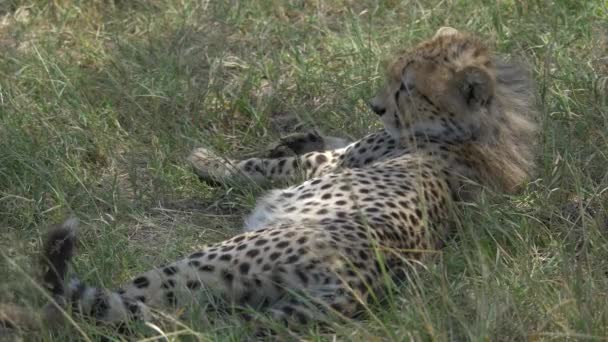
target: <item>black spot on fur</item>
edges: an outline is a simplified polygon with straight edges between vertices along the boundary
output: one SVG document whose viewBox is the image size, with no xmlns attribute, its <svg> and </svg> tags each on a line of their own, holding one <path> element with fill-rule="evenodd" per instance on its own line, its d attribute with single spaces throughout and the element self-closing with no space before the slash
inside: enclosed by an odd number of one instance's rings
<svg viewBox="0 0 608 342">
<path fill-rule="evenodd" d="M 415 226 L 417 226 L 419 224 L 419 220 L 413 215 L 410 214 L 409 217 L 410 222 Z"/>
<path fill-rule="evenodd" d="M 99 289 L 96 289 L 92 306 L 91 307 L 91 315 L 96 318 L 104 318 L 109 308 L 107 297 L 103 290 Z"/>
<path fill-rule="evenodd" d="M 201 282 L 197 280 L 191 280 L 186 283 L 187 288 L 191 290 L 193 290 L 197 289 L 201 287 Z"/>
<path fill-rule="evenodd" d="M 284 192 L 280 195 L 285 198 L 290 198 L 294 196 L 295 194 L 296 193 L 288 192 Z"/>
<path fill-rule="evenodd" d="M 222 277 L 226 282 L 227 283 L 231 284 L 234 279 L 234 275 L 230 272 L 226 270 L 223 270 L 222 273 Z"/>
<path fill-rule="evenodd" d="M 307 285 L 309 280 L 307 275 L 305 273 L 298 269 L 296 269 L 295 272 L 296 275 L 299 279 L 304 285 Z"/>
<path fill-rule="evenodd" d="M 221 248 L 221 252 L 226 252 L 230 251 L 236 247 L 233 245 L 227 245 L 229 246 L 225 246 Z"/>
<path fill-rule="evenodd" d="M 296 199 L 298 200 L 302 200 L 310 198 L 311 198 L 315 195 L 312 193 L 306 193 L 301 195 Z"/>
<path fill-rule="evenodd" d="M 265 239 L 260 239 L 258 240 L 253 244 L 256 246 L 261 246 L 267 243 L 269 241 Z"/>
<path fill-rule="evenodd" d="M 172 279 L 167 279 L 161 286 L 161 288 L 165 289 L 169 289 L 175 287 L 175 281 Z"/>
<path fill-rule="evenodd" d="M 285 263 L 289 264 L 297 262 L 299 259 L 299 255 L 294 254 L 294 255 L 289 256 L 286 260 Z"/>
<path fill-rule="evenodd" d="M 139 289 L 148 287 L 150 284 L 150 282 L 147 277 L 143 276 L 141 276 L 136 278 L 133 280 L 133 284 L 136 288 L 140 288 Z"/>
<path fill-rule="evenodd" d="M 316 158 L 316 162 L 319 164 L 323 164 L 323 163 L 327 162 L 327 157 L 325 155 L 321 154 L 318 154 Z"/>
<path fill-rule="evenodd" d="M 177 273 L 178 270 L 177 267 L 173 266 L 169 266 L 164 268 L 163 269 L 163 273 L 168 276 L 171 276 Z"/>
<path fill-rule="evenodd" d="M 349 191 L 352 190 L 351 186 L 349 185 L 343 185 L 339 187 L 339 190 L 345 191 Z"/>
<path fill-rule="evenodd" d="M 204 265 L 200 267 L 199 266 L 199 271 L 204 272 L 213 272 L 215 269 L 216 268 L 212 265 Z"/>
<path fill-rule="evenodd" d="M 197 252 L 192 254 L 188 257 L 191 259 L 193 259 L 202 258 L 205 254 L 205 252 Z"/>
<path fill-rule="evenodd" d="M 239 270 L 241 274 L 246 275 L 249 271 L 250 267 L 249 263 L 243 262 L 245 263 L 240 264 L 239 266 Z"/>
<path fill-rule="evenodd" d="M 140 308 L 138 304 L 135 302 L 130 302 L 130 301 L 125 303 L 127 311 L 131 314 L 132 317 L 134 317 L 138 316 L 140 312 Z"/>
<path fill-rule="evenodd" d="M 255 249 L 252 249 L 246 252 L 246 254 L 247 257 L 253 258 L 255 257 L 260 253 L 259 250 Z"/>
<path fill-rule="evenodd" d="M 71 294 L 71 300 L 75 312 L 79 312 L 78 306 L 80 306 L 78 304 L 87 288 L 87 286 L 86 285 L 82 283 L 78 283 L 78 284 Z"/>
<path fill-rule="evenodd" d="M 170 291 L 165 294 L 165 295 L 167 302 L 169 305 L 176 306 L 177 304 L 177 299 L 174 292 Z"/>
</svg>

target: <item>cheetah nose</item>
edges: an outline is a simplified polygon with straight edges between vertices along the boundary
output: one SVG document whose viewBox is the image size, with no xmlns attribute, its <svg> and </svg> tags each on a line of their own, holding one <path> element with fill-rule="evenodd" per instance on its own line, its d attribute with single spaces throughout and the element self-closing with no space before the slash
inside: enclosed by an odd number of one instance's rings
<svg viewBox="0 0 608 342">
<path fill-rule="evenodd" d="M 386 110 L 385 108 L 375 105 L 371 100 L 368 104 L 371 110 L 378 115 L 381 116 L 384 114 L 385 114 Z"/>
</svg>

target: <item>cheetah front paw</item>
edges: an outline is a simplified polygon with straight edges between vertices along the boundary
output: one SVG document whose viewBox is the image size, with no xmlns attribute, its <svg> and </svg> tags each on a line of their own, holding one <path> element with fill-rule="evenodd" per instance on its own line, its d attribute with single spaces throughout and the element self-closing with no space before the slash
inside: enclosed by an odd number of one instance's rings
<svg viewBox="0 0 608 342">
<path fill-rule="evenodd" d="M 267 152 L 268 158 L 272 159 L 286 157 L 301 155 L 311 152 L 318 152 L 346 147 L 349 143 L 347 140 L 329 136 L 324 136 L 315 130 L 311 130 L 301 133 L 294 133 L 281 138 L 279 142 Z"/>
<path fill-rule="evenodd" d="M 194 169 L 199 178 L 204 181 L 213 183 L 220 182 L 231 176 L 233 167 L 228 159 L 219 156 L 207 149 L 201 147 L 193 150 L 190 154 L 187 159 Z"/>
</svg>

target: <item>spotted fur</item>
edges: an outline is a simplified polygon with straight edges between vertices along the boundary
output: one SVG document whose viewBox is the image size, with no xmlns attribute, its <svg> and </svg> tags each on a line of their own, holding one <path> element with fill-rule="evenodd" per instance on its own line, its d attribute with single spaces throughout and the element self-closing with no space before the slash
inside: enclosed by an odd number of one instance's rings
<svg viewBox="0 0 608 342">
<path fill-rule="evenodd" d="M 262 198 L 246 222 L 246 232 L 207 247 L 171 264 L 145 272 L 113 291 L 88 286 L 76 281 L 64 287 L 63 272 L 54 273 L 49 288 L 57 290 L 76 311 L 104 322 L 121 322 L 132 319 L 148 319 L 147 310 L 183 304 L 202 291 L 217 293 L 230 303 L 265 310 L 288 322 L 304 323 L 330 312 L 353 318 L 373 297 L 383 293 L 383 270 L 396 274 L 407 272 L 411 260 L 421 261 L 441 246 L 448 233 L 451 203 L 472 195 L 471 191 L 463 192 L 467 184 L 476 183 L 503 191 L 513 191 L 527 178 L 531 169 L 535 127 L 533 121 L 534 114 L 527 75 L 514 64 L 500 60 L 476 37 L 444 27 L 433 37 L 400 56 L 390 69 L 386 85 L 371 102 L 372 110 L 380 116 L 386 129 L 341 148 L 272 159 L 251 159 L 238 162 L 216 157 L 206 150 L 196 149 L 190 159 L 198 172 L 222 180 L 241 176 L 255 181 L 274 180 L 290 181 L 304 175 L 305 179 L 301 184 L 271 191 Z M 65 261 L 54 261 L 60 270 L 72 253 L 64 253 Z"/>
</svg>

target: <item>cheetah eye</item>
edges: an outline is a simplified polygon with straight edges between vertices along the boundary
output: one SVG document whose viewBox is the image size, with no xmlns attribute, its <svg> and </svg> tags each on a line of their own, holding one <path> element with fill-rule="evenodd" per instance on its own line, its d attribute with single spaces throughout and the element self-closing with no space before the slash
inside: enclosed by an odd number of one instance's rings
<svg viewBox="0 0 608 342">
<path fill-rule="evenodd" d="M 369 105 L 370 109 L 375 113 L 380 116 L 381 116 L 386 113 L 386 108 L 373 104 L 375 103 L 370 102 Z"/>
<path fill-rule="evenodd" d="M 404 68 L 403 74 L 400 85 L 399 92 L 404 93 L 402 94 L 406 96 L 410 95 L 413 90 L 415 90 L 414 74 L 410 71 L 411 69 L 408 64 L 408 67 Z"/>
<path fill-rule="evenodd" d="M 399 91 L 409 95 L 415 88 L 415 86 L 413 83 L 413 82 L 406 83 L 405 81 L 402 81 L 400 87 Z"/>
</svg>

